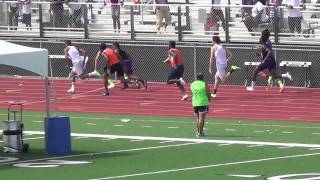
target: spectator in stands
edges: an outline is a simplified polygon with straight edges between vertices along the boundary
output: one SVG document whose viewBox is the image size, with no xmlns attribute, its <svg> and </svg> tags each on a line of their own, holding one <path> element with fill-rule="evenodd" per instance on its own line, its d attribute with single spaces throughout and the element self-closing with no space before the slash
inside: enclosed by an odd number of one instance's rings
<svg viewBox="0 0 320 180">
<path fill-rule="evenodd" d="M 269 7 L 270 24 L 271 25 L 270 30 L 273 31 L 277 31 L 281 28 L 281 24 L 284 24 L 280 22 L 282 19 L 282 9 L 278 8 L 278 6 L 282 4 L 282 0 L 268 0 L 267 4 Z"/>
<path fill-rule="evenodd" d="M 123 5 L 123 1 L 121 0 L 110 0 L 111 4 L 111 11 L 113 23 L 114 33 L 120 33 L 120 5 Z M 105 2 L 106 4 L 106 1 Z"/>
<path fill-rule="evenodd" d="M 168 25 L 169 24 L 171 23 L 171 18 L 169 6 L 156 6 L 156 21 L 157 33 L 160 34 L 160 28 L 163 26 L 165 32 Z M 168 4 L 168 0 L 155 0 L 155 3 L 158 4 Z M 164 24 L 162 23 L 163 19 L 165 19 L 165 23 Z"/>
<path fill-rule="evenodd" d="M 64 0 L 51 0 L 50 9 L 52 16 L 52 22 L 54 27 L 62 27 L 63 21 L 64 20 L 63 16 L 64 8 L 63 6 Z"/>
<path fill-rule="evenodd" d="M 295 31 L 299 33 L 301 32 L 301 28 L 302 14 L 300 10 L 300 9 L 304 7 L 302 0 L 284 0 L 283 4 L 288 8 L 288 19 L 289 29 L 291 33 L 294 33 Z"/>
<path fill-rule="evenodd" d="M 18 22 L 19 9 L 18 4 L 17 2 L 10 2 L 8 6 L 8 21 L 9 21 L 8 23 L 10 27 L 10 30 L 17 30 Z"/>
<path fill-rule="evenodd" d="M 66 4 L 68 5 L 69 9 L 69 27 L 76 28 L 80 28 L 81 26 L 82 9 L 82 5 L 80 4 L 76 4 L 74 3 L 79 3 L 79 0 L 66 0 Z"/>
<path fill-rule="evenodd" d="M 244 8 L 241 8 L 242 15 L 242 19 L 243 21 L 246 17 L 251 16 L 252 8 L 252 7 L 243 7 Z M 253 6 L 254 4 L 254 0 L 242 0 L 242 5 L 251 5 Z"/>
<path fill-rule="evenodd" d="M 222 22 L 222 26 L 225 31 L 225 20 L 223 12 L 220 6 L 220 0 L 210 0 L 212 1 L 212 5 L 215 5 L 213 6 L 212 6 L 211 10 L 211 14 L 213 17 L 214 15 L 217 22 L 221 21 Z"/>
<path fill-rule="evenodd" d="M 262 3 L 261 0 L 255 0 L 255 4 L 252 9 L 251 16 L 246 17 L 244 21 L 244 23 L 247 28 L 249 32 L 253 32 L 255 28 L 259 26 L 259 24 L 264 23 L 266 23 L 268 21 L 269 17 L 268 17 L 266 9 Z"/>
<path fill-rule="evenodd" d="M 263 5 L 267 5 L 267 1 L 269 0 L 260 0 L 260 1 Z"/>
<path fill-rule="evenodd" d="M 21 0 L 22 6 L 22 10 L 23 18 L 22 22 L 26 25 L 27 29 L 27 30 L 31 30 L 31 12 L 32 14 L 31 7 L 31 0 Z"/>
</svg>

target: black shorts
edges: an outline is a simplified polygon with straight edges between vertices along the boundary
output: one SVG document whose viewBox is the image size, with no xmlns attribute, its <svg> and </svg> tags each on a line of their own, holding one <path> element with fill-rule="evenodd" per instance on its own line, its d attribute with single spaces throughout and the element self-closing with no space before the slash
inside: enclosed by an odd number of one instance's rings
<svg viewBox="0 0 320 180">
<path fill-rule="evenodd" d="M 194 113 L 198 114 L 201 113 L 208 113 L 209 109 L 209 106 L 195 106 L 194 109 Z"/>
<path fill-rule="evenodd" d="M 264 71 L 262 70 L 268 69 L 270 71 L 272 69 L 276 69 L 276 62 L 274 58 L 274 57 L 271 56 L 267 58 L 264 62 L 260 64 L 257 68 L 259 71 Z"/>
<path fill-rule="evenodd" d="M 132 63 L 130 60 L 124 60 L 125 71 L 127 72 L 125 72 L 128 76 L 133 74 L 133 70 Z"/>
<path fill-rule="evenodd" d="M 118 64 L 113 64 L 110 68 L 110 75 L 111 75 L 115 72 L 117 72 L 117 75 L 120 76 L 124 76 L 124 73 L 123 68 L 121 63 L 116 63 Z M 107 75 L 108 73 L 107 65 L 104 69 L 104 71 Z"/>
<path fill-rule="evenodd" d="M 184 72 L 184 65 L 177 65 L 176 69 L 172 69 L 169 74 L 168 79 L 169 80 L 174 79 L 178 79 L 182 77 Z"/>
</svg>

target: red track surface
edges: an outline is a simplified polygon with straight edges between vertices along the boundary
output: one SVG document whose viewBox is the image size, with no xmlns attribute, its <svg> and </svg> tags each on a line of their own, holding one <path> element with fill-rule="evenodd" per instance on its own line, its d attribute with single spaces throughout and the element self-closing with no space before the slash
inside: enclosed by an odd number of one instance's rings
<svg viewBox="0 0 320 180">
<path fill-rule="evenodd" d="M 55 80 L 52 87 L 51 99 L 56 95 L 58 111 L 83 112 L 89 112 L 111 114 L 153 115 L 186 116 L 193 116 L 193 110 L 191 104 L 191 98 L 189 97 L 188 101 L 180 101 L 181 95 L 177 87 L 173 85 L 169 85 L 158 83 L 149 83 L 149 90 L 145 91 L 142 89 L 133 89 L 121 90 L 118 86 L 110 90 L 110 96 L 102 96 L 100 95 L 103 90 L 101 81 L 92 80 L 78 81 L 76 85 L 77 91 L 74 95 L 66 92 L 70 85 L 70 81 L 62 80 Z M 253 92 L 247 92 L 243 86 L 220 86 L 218 98 L 211 101 L 209 117 L 216 118 L 234 118 L 260 120 L 279 120 L 302 121 L 320 121 L 320 89 L 316 88 L 287 88 L 284 93 L 279 93 L 277 87 L 266 91 L 264 87 L 258 88 Z M 6 109 L 11 102 L 24 102 L 24 109 L 29 110 L 45 111 L 45 98 L 44 81 L 37 79 L 7 78 L 0 78 L 0 108 Z M 54 108 L 54 103 L 51 103 L 51 107 Z M 187 93 L 190 95 L 189 88 Z"/>
</svg>

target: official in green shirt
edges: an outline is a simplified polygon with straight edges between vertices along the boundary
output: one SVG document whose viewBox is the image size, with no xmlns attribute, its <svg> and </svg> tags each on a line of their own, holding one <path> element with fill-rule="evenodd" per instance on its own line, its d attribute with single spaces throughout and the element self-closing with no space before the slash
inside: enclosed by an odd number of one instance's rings
<svg viewBox="0 0 320 180">
<path fill-rule="evenodd" d="M 197 129 L 196 136 L 198 137 L 205 136 L 204 132 L 203 131 L 205 118 L 207 113 L 208 113 L 209 108 L 210 92 L 207 84 L 204 80 L 204 77 L 202 73 L 198 73 L 196 77 L 196 81 L 192 82 L 191 86 L 192 96 L 192 106 L 194 107 L 194 111 L 196 118 L 196 125 Z"/>
</svg>

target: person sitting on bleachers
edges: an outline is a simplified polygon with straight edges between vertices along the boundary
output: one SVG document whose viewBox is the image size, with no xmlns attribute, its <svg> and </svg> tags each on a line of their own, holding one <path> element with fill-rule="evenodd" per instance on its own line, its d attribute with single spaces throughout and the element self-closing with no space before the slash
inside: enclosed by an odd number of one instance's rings
<svg viewBox="0 0 320 180">
<path fill-rule="evenodd" d="M 245 17 L 250 16 L 252 11 L 252 7 L 242 7 L 241 10 L 242 16 L 242 20 L 246 19 L 245 18 Z M 247 6 L 251 5 L 254 5 L 254 0 L 242 0 L 242 5 L 249 5 Z"/>
<path fill-rule="evenodd" d="M 247 16 L 244 20 L 244 23 L 247 28 L 249 32 L 253 32 L 255 27 L 256 29 L 259 25 L 260 24 L 268 22 L 269 18 L 269 17 L 267 14 L 266 9 L 262 3 L 261 0 L 255 0 L 255 4 L 252 10 L 251 16 Z"/>
</svg>

